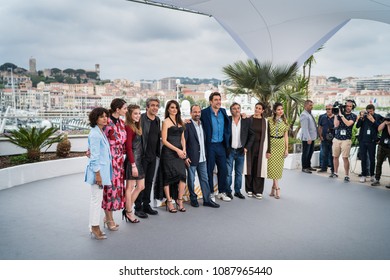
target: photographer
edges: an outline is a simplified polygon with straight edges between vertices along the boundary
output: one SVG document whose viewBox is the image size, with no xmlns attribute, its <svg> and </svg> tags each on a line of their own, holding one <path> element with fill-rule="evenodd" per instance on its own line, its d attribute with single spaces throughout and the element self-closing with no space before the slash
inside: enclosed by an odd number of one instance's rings
<svg viewBox="0 0 390 280">
<path fill-rule="evenodd" d="M 375 186 L 379 186 L 380 184 L 380 179 L 382 171 L 382 165 L 386 158 L 386 156 L 390 165 L 390 113 L 388 113 L 384 119 L 384 121 L 379 125 L 378 130 L 378 131 L 382 131 L 382 135 L 381 135 L 378 147 L 377 156 L 377 160 L 375 176 L 376 181 L 370 185 Z M 390 185 L 387 185 L 386 188 L 390 188 Z"/>
<path fill-rule="evenodd" d="M 366 106 L 366 111 L 361 111 L 357 119 L 356 127 L 360 129 L 358 138 L 359 142 L 359 147 L 361 162 L 362 177 L 360 177 L 360 182 L 364 183 L 367 176 L 373 176 L 375 167 L 375 156 L 378 127 L 380 123 L 381 116 L 375 113 L 375 107 L 372 103 Z M 369 175 L 368 172 L 368 161 L 369 163 Z"/>
<path fill-rule="evenodd" d="M 326 113 L 320 116 L 318 121 L 319 129 L 318 127 L 319 132 L 319 136 L 321 141 L 321 153 L 322 157 L 320 163 L 321 161 L 321 168 L 318 172 L 320 173 L 327 172 L 327 168 L 330 163 L 331 173 L 334 173 L 334 169 L 332 153 L 332 141 L 334 137 L 334 116 L 332 112 L 332 104 L 328 104 L 326 107 Z"/>
<path fill-rule="evenodd" d="M 341 154 L 342 156 L 344 165 L 345 175 L 344 182 L 350 182 L 349 173 L 349 169 L 350 165 L 349 160 L 350 151 L 352 143 L 351 139 L 352 137 L 352 130 L 353 126 L 356 121 L 357 117 L 352 111 L 354 107 L 355 102 L 351 100 L 347 100 L 345 105 L 339 107 L 339 110 L 337 110 L 337 115 L 334 119 L 335 135 L 333 142 L 332 150 L 334 167 L 334 173 L 330 174 L 330 178 L 338 178 L 339 158 Z"/>
</svg>

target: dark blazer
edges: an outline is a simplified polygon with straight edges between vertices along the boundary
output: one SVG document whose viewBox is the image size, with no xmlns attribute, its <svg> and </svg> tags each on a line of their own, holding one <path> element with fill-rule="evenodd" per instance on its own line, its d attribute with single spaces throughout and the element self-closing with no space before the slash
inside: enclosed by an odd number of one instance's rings
<svg viewBox="0 0 390 280">
<path fill-rule="evenodd" d="M 254 139 L 254 133 L 251 127 L 251 120 L 250 118 L 242 119 L 241 117 L 241 124 L 240 139 L 242 147 L 242 148 L 246 148 L 248 150 L 250 149 L 253 143 Z M 231 147 L 232 141 L 232 133 L 229 139 L 229 147 Z M 232 116 L 229 116 L 230 122 L 232 126 L 233 119 L 232 121 Z"/>
<path fill-rule="evenodd" d="M 206 151 L 211 144 L 212 134 L 212 121 L 211 116 L 212 110 L 209 106 L 201 111 L 201 119 L 203 127 L 203 129 L 205 133 L 205 143 Z M 231 131 L 231 124 L 228 116 L 225 109 L 223 108 L 219 108 L 222 113 L 224 117 L 224 129 L 223 146 L 224 144 L 226 151 L 229 147 L 229 142 Z"/>
<path fill-rule="evenodd" d="M 142 113 L 144 114 L 141 114 L 141 118 L 142 136 L 142 143 L 144 155 L 148 148 L 152 148 L 156 149 L 156 153 L 157 157 L 160 157 L 160 150 L 161 142 L 160 144 L 161 134 L 161 123 L 159 118 L 157 115 L 156 118 L 157 122 L 159 131 L 158 133 L 158 137 L 159 141 L 157 141 L 157 143 L 156 147 L 147 147 L 148 141 L 148 137 L 150 129 L 150 124 L 151 122 L 146 113 Z"/>
<path fill-rule="evenodd" d="M 200 154 L 200 144 L 196 129 L 192 121 L 191 122 L 186 124 L 186 128 L 184 132 L 184 134 L 186 142 L 186 149 L 187 155 L 191 161 L 190 165 L 192 166 L 196 166 L 199 164 Z"/>
</svg>

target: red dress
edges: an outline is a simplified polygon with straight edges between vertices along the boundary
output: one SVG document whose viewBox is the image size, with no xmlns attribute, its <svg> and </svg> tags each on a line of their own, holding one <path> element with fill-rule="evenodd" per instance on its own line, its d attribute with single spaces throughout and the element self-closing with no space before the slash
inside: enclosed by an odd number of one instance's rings
<svg viewBox="0 0 390 280">
<path fill-rule="evenodd" d="M 108 185 L 104 186 L 103 195 L 102 208 L 105 210 L 112 211 L 119 210 L 124 208 L 125 199 L 124 176 L 124 166 L 125 144 L 127 136 L 124 121 L 120 119 L 115 123 L 108 117 L 108 123 L 105 129 L 105 133 L 109 141 L 112 158 L 113 173 L 112 180 L 112 185 Z"/>
</svg>

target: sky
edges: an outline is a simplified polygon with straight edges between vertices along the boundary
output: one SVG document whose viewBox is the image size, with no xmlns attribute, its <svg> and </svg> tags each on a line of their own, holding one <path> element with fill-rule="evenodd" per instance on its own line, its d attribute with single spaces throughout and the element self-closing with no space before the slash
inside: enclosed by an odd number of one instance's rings
<svg viewBox="0 0 390 280">
<path fill-rule="evenodd" d="M 167 77 L 214 78 L 222 79 L 226 78 L 222 72 L 222 67 L 240 60 L 246 60 L 247 56 L 221 26 L 211 17 L 192 14 L 120 0 L 36 0 L 32 1 L 14 0 L 0 0 L 0 27 L 1 32 L 0 51 L 0 64 L 10 62 L 28 70 L 28 61 L 32 56 L 37 62 L 37 69 L 53 68 L 94 69 L 95 64 L 100 64 L 101 79 L 111 79 L 122 78 L 134 81 L 142 79 L 151 80 Z M 349 76 L 362 77 L 385 74 L 390 74 L 390 25 L 376 22 L 360 20 L 352 20 L 327 42 L 323 50 L 315 54 L 316 63 L 312 68 L 312 75 L 334 76 L 341 78 Z"/>
</svg>

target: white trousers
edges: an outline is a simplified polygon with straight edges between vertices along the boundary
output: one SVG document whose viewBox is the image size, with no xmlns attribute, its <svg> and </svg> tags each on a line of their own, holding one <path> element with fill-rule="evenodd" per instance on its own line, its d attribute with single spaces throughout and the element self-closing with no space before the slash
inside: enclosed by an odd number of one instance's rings
<svg viewBox="0 0 390 280">
<path fill-rule="evenodd" d="M 89 223 L 89 227 L 94 226 L 98 226 L 100 223 L 101 203 L 102 203 L 103 195 L 103 189 L 99 188 L 99 186 L 95 184 L 91 186 L 91 193 L 90 204 Z"/>
</svg>

